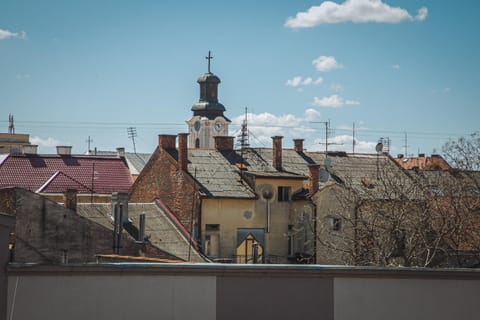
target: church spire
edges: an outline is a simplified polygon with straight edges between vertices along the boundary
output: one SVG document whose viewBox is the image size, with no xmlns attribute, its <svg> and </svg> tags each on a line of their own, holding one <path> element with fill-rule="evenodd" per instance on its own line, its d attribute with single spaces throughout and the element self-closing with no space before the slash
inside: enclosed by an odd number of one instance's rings
<svg viewBox="0 0 480 320">
<path fill-rule="evenodd" d="M 219 116 L 223 116 L 223 112 L 225 111 L 225 107 L 220 103 L 218 101 L 218 84 L 221 82 L 219 78 L 211 72 L 211 59 L 213 59 L 212 55 L 210 50 L 207 57 L 205 57 L 208 61 L 208 72 L 200 76 L 197 81 L 200 86 L 200 93 L 199 102 L 194 104 L 191 109 L 194 113 L 194 116 L 199 116 L 206 117 L 212 120 Z"/>
<path fill-rule="evenodd" d="M 205 57 L 208 61 L 208 73 L 211 73 L 210 69 L 211 63 L 211 59 L 213 59 L 212 55 L 211 57 L 211 52 L 209 49 L 208 54 L 208 55 L 209 56 Z"/>
</svg>

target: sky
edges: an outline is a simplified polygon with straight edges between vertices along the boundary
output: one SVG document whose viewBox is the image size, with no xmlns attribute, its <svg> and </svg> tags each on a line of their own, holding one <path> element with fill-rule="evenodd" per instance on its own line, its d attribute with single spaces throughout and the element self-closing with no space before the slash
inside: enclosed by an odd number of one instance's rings
<svg viewBox="0 0 480 320">
<path fill-rule="evenodd" d="M 153 153 L 158 141 L 158 135 L 188 132 L 186 122 L 192 115 L 191 107 L 199 98 L 198 77 L 207 71 L 207 52 L 212 51 L 211 71 L 220 78 L 219 100 L 226 108 L 225 116 L 232 120 L 229 135 L 237 136 L 246 112 L 250 144 L 257 147 L 271 147 L 271 136 L 284 135 L 283 147 L 293 147 L 292 139 L 303 138 L 305 149 L 325 151 L 326 122 L 328 124 L 328 150 L 373 153 L 379 140 L 390 141 L 390 153 L 411 155 L 441 153 L 443 144 L 479 130 L 480 108 L 480 39 L 478 35 L 480 2 L 463 0 L 372 0 L 302 1 L 272 0 L 212 1 L 84 0 L 0 0 L 0 132 L 7 132 L 9 113 L 14 115 L 15 133 L 29 133 L 31 143 L 38 144 L 40 153 L 55 153 L 55 145 L 72 145 L 74 154 L 87 152 L 90 138 L 90 149 L 109 150 L 124 146 L 130 153 L 135 149 L 126 128 L 135 128 L 135 148 L 137 152 Z"/>
</svg>

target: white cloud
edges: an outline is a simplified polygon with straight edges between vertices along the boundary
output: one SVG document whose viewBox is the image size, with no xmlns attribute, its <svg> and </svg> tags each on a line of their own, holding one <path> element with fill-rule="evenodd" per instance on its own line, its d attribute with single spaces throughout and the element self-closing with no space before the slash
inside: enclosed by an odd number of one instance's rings
<svg viewBox="0 0 480 320">
<path fill-rule="evenodd" d="M 59 140 L 58 140 L 52 137 L 49 137 L 45 139 L 43 139 L 37 136 L 35 136 L 30 138 L 30 142 L 35 145 L 37 145 L 40 147 L 55 147 L 62 144 L 61 143 Z"/>
<path fill-rule="evenodd" d="M 23 32 L 18 33 L 14 32 L 11 32 L 7 30 L 0 29 L 0 40 L 6 40 L 4 39 L 14 38 L 25 39 L 26 37 L 26 33 L 22 31 Z"/>
<path fill-rule="evenodd" d="M 306 77 L 304 78 L 300 76 L 296 76 L 291 79 L 286 80 L 286 86 L 296 87 L 312 85 L 319 85 L 323 82 L 323 78 L 320 77 L 315 80 L 314 81 L 312 77 Z M 303 91 L 303 89 L 299 87 L 298 91 Z"/>
<path fill-rule="evenodd" d="M 313 79 L 310 77 L 308 77 L 304 79 L 302 83 L 302 85 L 308 85 L 312 83 Z"/>
<path fill-rule="evenodd" d="M 313 60 L 312 63 L 318 71 L 323 72 L 331 71 L 331 70 L 340 68 L 344 67 L 340 64 L 339 64 L 333 56 L 319 56 L 318 58 Z"/>
<path fill-rule="evenodd" d="M 428 14 L 428 9 L 425 7 L 423 7 L 419 9 L 417 15 L 415 16 L 415 20 L 420 21 L 424 21 L 426 18 Z"/>
<path fill-rule="evenodd" d="M 298 12 L 295 17 L 289 17 L 283 26 L 290 28 L 307 28 L 316 26 L 322 24 L 347 22 L 360 23 L 376 22 L 377 23 L 398 23 L 406 20 L 410 21 L 414 20 L 423 21 L 426 17 L 428 13 L 428 9 L 424 7 L 419 10 L 417 15 L 414 19 L 406 10 L 399 7 L 392 7 L 382 2 L 382 0 L 347 0 L 340 4 L 330 1 L 323 1 L 320 5 L 310 7 L 306 12 Z"/>
<path fill-rule="evenodd" d="M 317 78 L 314 82 L 315 85 L 319 85 L 323 83 L 323 81 L 324 81 L 322 77 L 318 77 L 320 78 Z"/>
<path fill-rule="evenodd" d="M 309 122 L 318 121 L 320 120 L 320 112 L 312 108 L 305 110 L 305 120 Z"/>
<path fill-rule="evenodd" d="M 346 100 L 340 96 L 336 94 L 334 94 L 328 97 L 321 97 L 323 98 L 314 97 L 312 104 L 316 106 L 323 107 L 339 108 L 345 105 L 359 105 L 360 103 L 359 101 L 351 100 Z"/>
<path fill-rule="evenodd" d="M 287 80 L 286 85 L 288 86 L 295 87 L 299 86 L 302 82 L 302 77 L 298 76 L 296 76 L 291 79 Z"/>
<path fill-rule="evenodd" d="M 392 65 L 392 68 L 396 70 L 399 70 L 400 69 L 400 65 L 399 64 L 396 64 Z"/>
<path fill-rule="evenodd" d="M 329 142 L 328 151 L 340 151 L 353 152 L 353 135 L 339 135 L 337 136 L 329 137 L 328 142 Z M 375 153 L 375 146 L 377 145 L 377 141 L 363 141 L 356 138 L 355 141 L 355 153 L 366 153 L 370 154 Z M 316 138 L 313 143 L 314 144 L 308 147 L 310 151 L 325 151 L 325 138 Z"/>
<path fill-rule="evenodd" d="M 309 122 L 318 120 L 320 118 L 320 114 L 317 110 L 311 109 L 306 109 L 303 117 L 296 116 L 291 114 L 277 115 L 269 113 L 264 113 L 256 114 L 250 113 L 247 115 L 248 123 L 248 129 L 250 133 L 250 145 L 256 145 L 271 146 L 271 136 L 284 136 L 284 141 L 290 144 L 292 140 L 298 138 L 306 138 L 312 135 L 316 130 L 309 127 Z M 232 120 L 233 124 L 240 124 L 244 119 L 245 115 L 240 115 Z M 236 132 L 230 135 L 237 136 L 238 132 Z"/>
<path fill-rule="evenodd" d="M 321 120 L 320 112 L 314 109 L 310 108 L 305 110 L 303 116 L 296 116 L 291 114 L 281 115 L 266 113 L 255 114 L 251 113 L 247 114 L 249 135 L 249 142 L 252 147 L 271 147 L 272 143 L 271 136 L 284 136 L 283 143 L 285 148 L 293 147 L 293 139 L 304 139 L 304 148 L 311 151 L 323 151 L 325 147 L 324 142 L 324 126 L 319 124 L 311 124 Z M 336 151 L 344 151 L 351 152 L 353 149 L 353 136 L 348 134 L 329 137 L 328 143 L 335 143 L 329 146 L 329 150 Z M 355 141 L 355 153 L 375 153 L 375 147 L 378 141 L 362 141 L 357 137 Z M 245 115 L 239 115 L 232 120 L 233 124 L 239 125 L 243 122 Z M 353 130 L 349 127 L 343 126 L 338 128 L 344 130 Z M 238 131 L 229 135 L 238 136 Z M 359 125 L 363 125 L 362 121 Z"/>
</svg>

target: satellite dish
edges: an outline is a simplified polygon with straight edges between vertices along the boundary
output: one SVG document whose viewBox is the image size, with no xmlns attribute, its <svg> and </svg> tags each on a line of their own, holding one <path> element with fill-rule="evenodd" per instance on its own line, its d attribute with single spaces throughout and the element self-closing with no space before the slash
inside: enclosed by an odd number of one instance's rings
<svg viewBox="0 0 480 320">
<path fill-rule="evenodd" d="M 331 166 L 331 160 L 329 158 L 325 158 L 324 161 L 324 166 L 327 167 Z"/>
<path fill-rule="evenodd" d="M 327 182 L 329 180 L 329 176 L 330 176 L 328 171 L 326 169 L 322 168 L 321 167 L 319 174 L 319 181 L 323 183 Z"/>
<path fill-rule="evenodd" d="M 375 149 L 378 153 L 382 152 L 383 148 L 383 143 L 379 142 L 376 146 Z"/>
<path fill-rule="evenodd" d="M 263 199 L 268 200 L 272 199 L 273 195 L 273 186 L 271 185 L 265 184 L 263 185 L 259 185 L 258 188 L 258 192 L 261 196 Z"/>
</svg>

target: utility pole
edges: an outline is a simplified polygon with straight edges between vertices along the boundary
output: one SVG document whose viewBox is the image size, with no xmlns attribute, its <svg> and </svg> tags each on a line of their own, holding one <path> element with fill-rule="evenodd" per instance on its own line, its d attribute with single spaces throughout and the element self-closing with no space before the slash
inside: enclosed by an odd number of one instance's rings
<svg viewBox="0 0 480 320">
<path fill-rule="evenodd" d="M 133 140 L 132 141 L 135 155 L 136 153 L 136 148 L 135 141 L 135 137 L 137 137 L 136 127 L 128 127 L 127 129 L 128 137 Z"/>
</svg>

